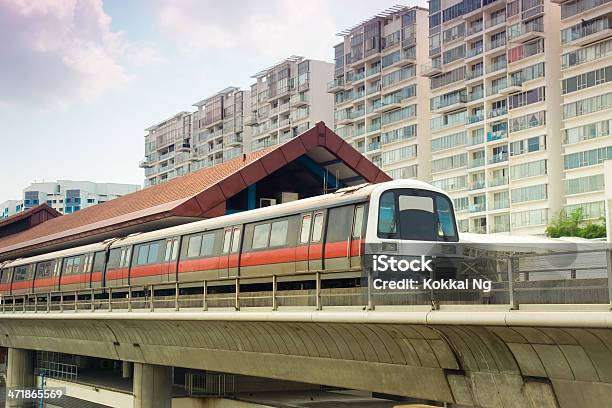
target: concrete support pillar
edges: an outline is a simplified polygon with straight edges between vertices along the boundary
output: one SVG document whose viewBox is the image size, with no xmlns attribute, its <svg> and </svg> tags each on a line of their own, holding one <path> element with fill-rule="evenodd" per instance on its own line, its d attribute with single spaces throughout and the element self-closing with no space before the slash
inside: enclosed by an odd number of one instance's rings
<svg viewBox="0 0 612 408">
<path fill-rule="evenodd" d="M 125 378 L 131 378 L 133 375 L 133 363 L 131 362 L 126 361 L 122 361 L 122 377 Z"/>
<path fill-rule="evenodd" d="M 35 387 L 34 362 L 35 364 L 35 351 L 24 349 L 9 348 L 8 351 L 7 365 L 6 386 L 7 389 L 11 388 L 22 389 Z M 24 407 L 27 405 L 20 401 L 7 399 L 5 407 L 9 408 Z"/>
<path fill-rule="evenodd" d="M 172 402 L 172 367 L 138 363 L 133 363 L 133 386 L 134 408 L 171 408 Z"/>
</svg>

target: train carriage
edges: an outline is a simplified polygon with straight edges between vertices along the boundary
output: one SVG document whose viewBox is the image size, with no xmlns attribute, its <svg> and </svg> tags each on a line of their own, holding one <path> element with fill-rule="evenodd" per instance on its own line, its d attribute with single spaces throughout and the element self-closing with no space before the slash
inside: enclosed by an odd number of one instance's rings
<svg viewBox="0 0 612 408">
<path fill-rule="evenodd" d="M 366 255 L 389 242 L 409 252 L 420 243 L 459 241 L 451 200 L 444 192 L 426 183 L 414 180 L 398 180 L 379 184 L 350 187 L 334 193 L 158 230 L 16 261 L 4 265 L 0 279 L 0 293 L 11 294 L 106 287 L 124 288 L 129 284 L 136 291 L 151 285 L 180 282 L 183 287 L 200 285 L 202 280 L 216 280 L 236 277 L 256 279 L 274 274 L 286 280 L 299 279 L 295 273 L 325 272 L 325 279 L 360 278 Z"/>
</svg>

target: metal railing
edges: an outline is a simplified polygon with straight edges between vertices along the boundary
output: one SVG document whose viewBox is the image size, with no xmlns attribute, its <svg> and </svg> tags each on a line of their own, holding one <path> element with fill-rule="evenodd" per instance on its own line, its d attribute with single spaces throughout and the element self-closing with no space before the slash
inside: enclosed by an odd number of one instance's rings
<svg viewBox="0 0 612 408">
<path fill-rule="evenodd" d="M 483 278 L 492 282 L 491 292 L 479 290 L 446 292 L 425 289 L 404 291 L 378 290 L 374 285 L 375 273 L 371 269 L 353 268 L 331 271 L 314 271 L 264 275 L 253 277 L 231 277 L 192 281 L 166 282 L 146 285 L 94 288 L 71 291 L 54 291 L 41 293 L 6 295 L 2 297 L 0 313 L 76 313 L 154 311 L 158 309 L 178 311 L 185 309 L 202 311 L 227 309 L 239 311 L 243 308 L 268 308 L 275 311 L 283 307 L 305 307 L 317 310 L 334 306 L 359 306 L 372 311 L 376 306 L 417 305 L 428 305 L 432 302 L 458 304 L 510 304 L 516 308 L 521 304 L 612 304 L 612 249 L 597 249 L 595 250 L 544 253 L 502 254 L 498 256 L 466 256 L 454 258 L 457 279 Z M 362 283 L 353 286 L 324 285 L 327 280 L 335 278 L 339 273 L 344 278 L 351 276 Z M 301 289 L 278 287 L 288 281 L 288 277 L 294 285 L 298 281 Z M 49 366 L 47 370 L 69 371 L 67 367 Z M 435 268 L 429 277 L 436 278 Z M 586 256 L 588 261 L 579 261 Z M 559 262 L 564 255 L 567 259 Z"/>
</svg>

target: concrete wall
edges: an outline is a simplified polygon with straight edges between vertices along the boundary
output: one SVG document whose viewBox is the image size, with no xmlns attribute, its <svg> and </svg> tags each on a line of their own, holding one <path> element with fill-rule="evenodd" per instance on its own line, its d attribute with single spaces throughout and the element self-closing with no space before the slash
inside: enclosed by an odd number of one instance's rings
<svg viewBox="0 0 612 408">
<path fill-rule="evenodd" d="M 0 318 L 0 346 L 74 353 L 75 351 L 97 357 L 208 370 L 343 387 L 468 405 L 506 407 L 547 407 L 604 406 L 612 391 L 612 333 L 609 328 L 565 327 L 512 327 L 468 324 L 460 325 L 444 323 L 429 325 L 422 323 L 377 323 L 357 322 L 355 313 L 347 315 L 345 322 L 293 321 L 281 313 L 276 321 L 249 321 L 248 314 L 238 312 L 243 321 L 218 320 L 209 320 L 167 313 L 168 320 L 152 316 L 140 320 L 120 314 L 97 313 L 93 316 L 53 319 L 47 317 Z M 575 326 L 587 326 L 587 313 L 580 313 L 583 322 Z M 475 322 L 486 318 L 467 312 Z M 554 326 L 554 313 L 549 312 L 551 322 L 545 326 Z"/>
</svg>

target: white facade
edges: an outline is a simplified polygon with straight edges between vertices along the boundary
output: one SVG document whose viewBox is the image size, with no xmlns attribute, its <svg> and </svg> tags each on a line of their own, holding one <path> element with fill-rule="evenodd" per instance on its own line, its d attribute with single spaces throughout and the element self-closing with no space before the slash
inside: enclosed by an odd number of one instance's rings
<svg viewBox="0 0 612 408">
<path fill-rule="evenodd" d="M 335 63 L 334 80 L 328 84 L 328 91 L 334 95 L 335 132 L 348 141 L 358 150 L 394 178 L 418 178 L 425 181 L 430 180 L 429 111 L 429 80 L 419 74 L 419 67 L 428 61 L 428 50 L 426 40 L 428 33 L 428 10 L 418 7 L 396 6 L 338 34 L 344 40 L 334 47 Z"/>
<path fill-rule="evenodd" d="M 256 151 L 283 142 L 300 134 L 320 121 L 325 122 L 329 127 L 333 122 L 333 97 L 326 91 L 326 85 L 333 74 L 333 64 L 316 60 L 293 56 L 277 64 L 254 75 L 255 83 L 251 85 L 250 92 L 251 100 L 250 107 L 251 115 L 248 123 L 251 127 L 251 136 L 250 151 Z"/>
<path fill-rule="evenodd" d="M 561 210 L 563 205 L 563 173 L 561 125 L 562 117 L 559 56 L 561 51 L 559 31 L 560 7 L 549 0 L 476 0 L 465 2 L 454 0 L 430 0 L 430 63 L 423 72 L 431 79 L 431 139 L 432 183 L 452 194 L 455 203 L 460 230 L 464 232 L 487 233 L 543 234 L 549 219 Z"/>
<path fill-rule="evenodd" d="M 605 192 L 612 190 L 612 175 L 605 172 L 604 161 L 612 159 L 612 3 L 608 0 L 556 0 L 561 6 L 561 23 L 560 32 L 562 47 L 561 63 L 562 81 L 562 120 L 564 209 L 567 214 L 580 207 L 588 219 L 597 220 L 605 216 Z"/>
<path fill-rule="evenodd" d="M 7 200 L 7 201 L 0 203 L 0 219 L 7 218 L 23 210 L 23 200 Z"/>
<path fill-rule="evenodd" d="M 97 183 L 85 181 L 60 180 L 56 182 L 50 182 L 34 183 L 27 187 L 23 191 L 23 210 L 45 203 L 62 213 L 69 214 L 91 206 L 111 200 L 116 198 L 139 190 L 141 186 L 128 184 L 110 183 Z"/>
</svg>

